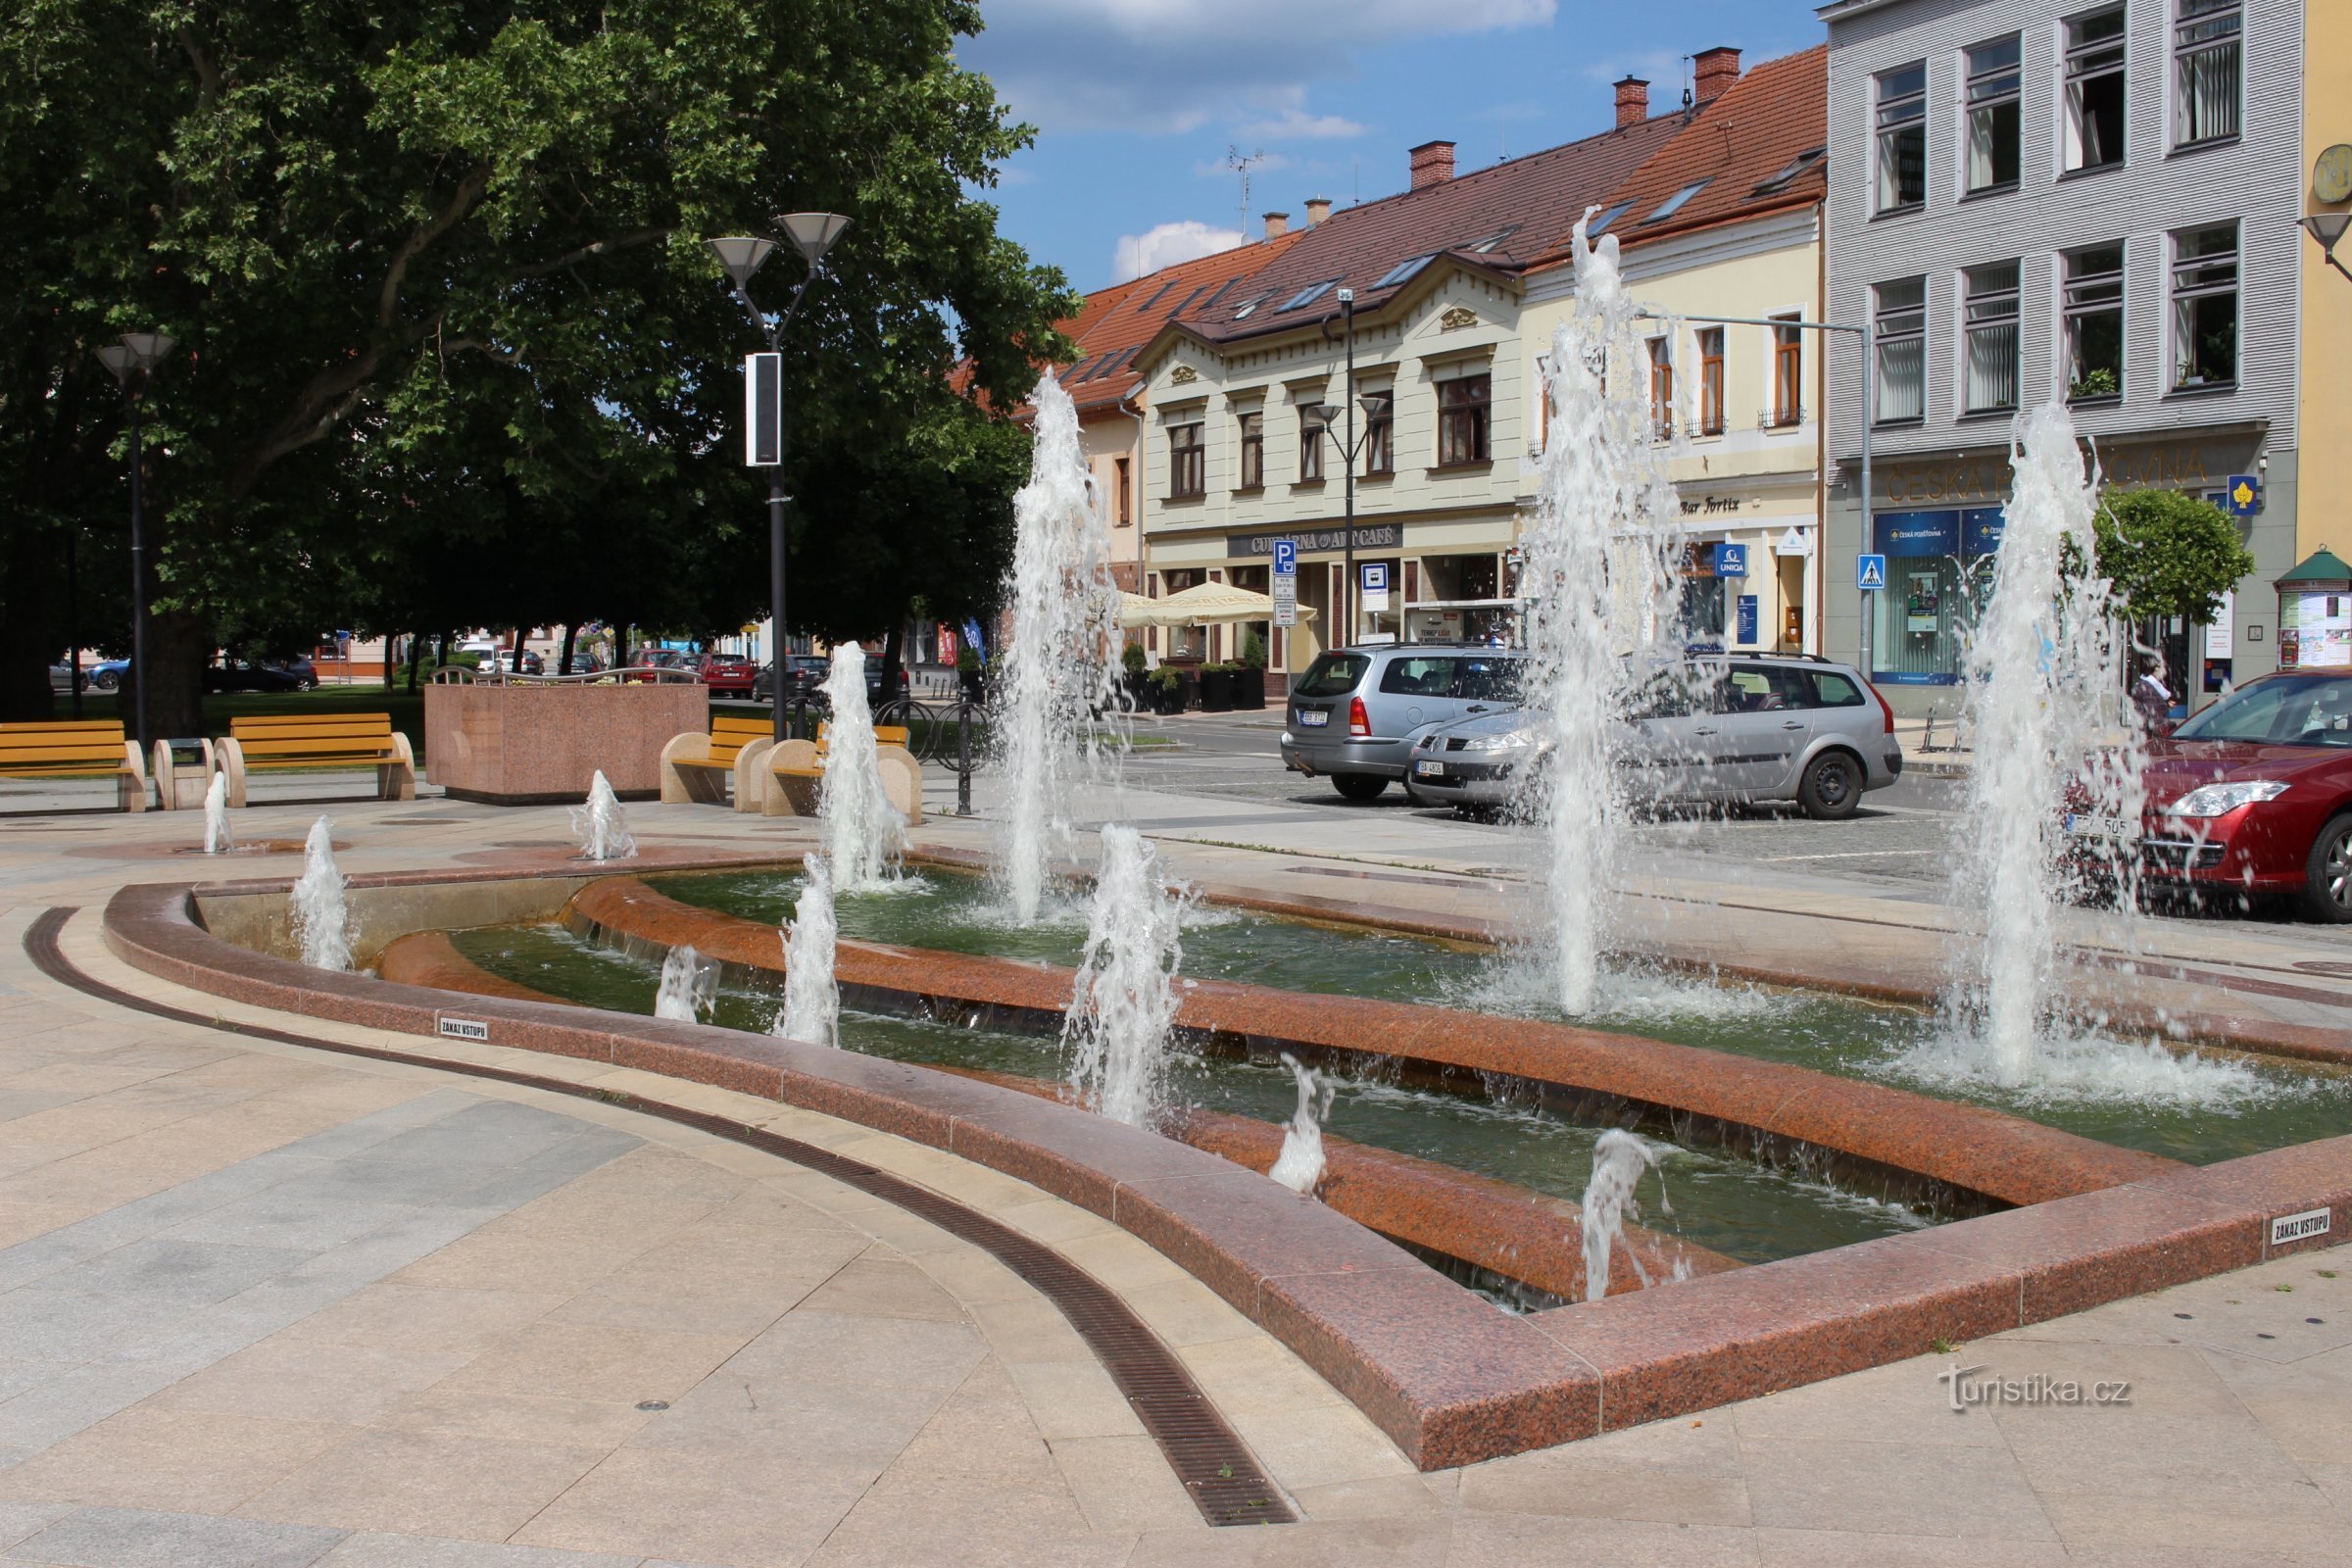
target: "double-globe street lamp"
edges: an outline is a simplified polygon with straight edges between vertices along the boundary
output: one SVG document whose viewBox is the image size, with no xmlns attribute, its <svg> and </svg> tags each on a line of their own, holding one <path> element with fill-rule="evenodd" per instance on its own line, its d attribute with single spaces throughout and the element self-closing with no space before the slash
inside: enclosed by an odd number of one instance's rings
<svg viewBox="0 0 2352 1568">
<path fill-rule="evenodd" d="M 1344 546 L 1344 578 L 1334 647 L 1346 648 L 1356 640 L 1355 488 L 1357 458 L 1371 431 L 1369 417 L 1362 436 L 1357 434 L 1353 318 L 1354 289 L 1342 287 L 1337 294 L 1343 319 L 1346 347 L 1346 407 L 1318 403 L 1301 411 L 1309 426 L 1328 436 L 1342 455 L 1345 466 Z M 1345 415 L 1347 435 L 1343 438 L 1335 426 Z M 1327 317 L 1322 327 L 1327 340 L 1330 334 L 1331 321 Z"/>
<path fill-rule="evenodd" d="M 776 241 L 755 237 L 722 237 L 709 241 L 730 280 L 733 293 L 768 345 L 766 353 L 748 357 L 746 465 L 772 468 L 769 499 L 771 645 L 769 652 L 774 680 L 772 733 L 778 742 L 787 738 L 786 707 L 783 700 L 784 653 L 786 646 L 786 525 L 790 497 L 785 486 L 781 343 L 809 284 L 824 273 L 823 259 L 850 223 L 849 218 L 829 213 L 794 213 L 779 220 L 793 245 L 803 254 L 808 269 L 782 311 L 772 321 L 756 307 L 746 285 L 776 247 Z"/>
<path fill-rule="evenodd" d="M 175 340 L 162 332 L 125 332 L 118 343 L 97 348 L 93 355 L 116 379 L 129 407 L 130 555 L 132 577 L 132 655 L 130 671 L 134 706 L 133 731 L 142 757 L 150 750 L 147 664 L 145 655 L 147 599 L 143 558 L 142 455 L 140 408 L 153 371 L 172 351 Z"/>
</svg>

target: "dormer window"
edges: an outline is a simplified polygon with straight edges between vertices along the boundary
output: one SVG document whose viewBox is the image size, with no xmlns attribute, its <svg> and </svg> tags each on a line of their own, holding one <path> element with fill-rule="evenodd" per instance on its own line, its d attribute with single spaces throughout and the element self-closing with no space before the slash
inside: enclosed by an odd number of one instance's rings
<svg viewBox="0 0 2352 1568">
<path fill-rule="evenodd" d="M 1711 176 L 1686 184 L 1670 196 L 1642 220 L 1645 224 L 1658 222 L 1672 217 L 1708 185 L 1713 181 Z"/>
</svg>

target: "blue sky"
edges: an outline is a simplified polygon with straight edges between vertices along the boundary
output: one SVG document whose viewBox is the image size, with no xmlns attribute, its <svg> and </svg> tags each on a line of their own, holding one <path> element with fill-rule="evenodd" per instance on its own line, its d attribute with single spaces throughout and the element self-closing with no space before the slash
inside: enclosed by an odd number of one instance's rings
<svg viewBox="0 0 2352 1568">
<path fill-rule="evenodd" d="M 1037 147 L 1012 161 L 997 192 L 1004 231 L 1086 289 L 1234 243 L 1243 226 L 1240 175 L 1224 167 L 1230 150 L 1266 156 L 1250 177 L 1249 234 L 1266 210 L 1287 210 L 1300 222 L 1307 196 L 1373 199 L 1405 186 L 1408 147 L 1432 139 L 1455 140 L 1460 171 L 1599 131 L 1614 121 L 1610 83 L 1629 71 L 1649 78 L 1654 108 L 1679 103 L 1692 52 L 1722 43 L 1744 49 L 1747 64 L 1818 43 L 1824 31 L 1804 0 L 1667 0 L 1661 4 L 1600 4 L 1577 0 L 983 0 L 988 31 L 959 50 L 1039 131 Z"/>
</svg>

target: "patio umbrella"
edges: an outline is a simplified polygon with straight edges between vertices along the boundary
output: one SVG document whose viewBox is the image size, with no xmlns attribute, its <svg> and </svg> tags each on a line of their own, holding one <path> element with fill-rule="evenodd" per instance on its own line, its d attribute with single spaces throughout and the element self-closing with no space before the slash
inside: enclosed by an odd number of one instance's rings
<svg viewBox="0 0 2352 1568">
<path fill-rule="evenodd" d="M 1134 623 L 1178 626 L 1272 620 L 1274 606 L 1271 597 L 1222 582 L 1202 582 L 1166 598 L 1143 602 L 1151 607 L 1151 620 Z M 1298 606 L 1298 616 L 1300 621 L 1312 620 L 1316 613 L 1310 606 Z"/>
</svg>

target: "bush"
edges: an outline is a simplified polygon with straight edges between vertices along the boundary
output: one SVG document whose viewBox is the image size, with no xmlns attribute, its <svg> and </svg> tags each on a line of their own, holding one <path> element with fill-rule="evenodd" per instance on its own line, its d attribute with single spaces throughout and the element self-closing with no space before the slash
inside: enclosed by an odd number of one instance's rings
<svg viewBox="0 0 2352 1568">
<path fill-rule="evenodd" d="M 1265 669 L 1268 662 L 1267 648 L 1252 626 L 1244 631 L 1239 652 L 1239 665 L 1259 670 Z"/>
<path fill-rule="evenodd" d="M 1155 689 L 1164 694 L 1174 694 L 1182 685 L 1182 673 L 1174 668 L 1164 666 L 1149 674 L 1147 678 Z"/>
<path fill-rule="evenodd" d="M 1146 669 L 1148 662 L 1146 651 L 1140 642 L 1128 641 L 1123 647 L 1121 659 L 1124 669 L 1131 675 L 1141 673 Z"/>
<path fill-rule="evenodd" d="M 980 672 L 983 667 L 982 661 L 968 642 L 959 644 L 956 666 L 959 674 L 974 674 Z"/>
<path fill-rule="evenodd" d="M 2105 493 L 2095 524 L 2098 569 L 2111 579 L 2115 595 L 2132 617 L 2182 616 L 2208 623 L 2218 612 L 2220 596 L 2256 568 L 2254 560 L 2241 543 L 2235 523 L 2218 506 L 2190 495 L 2162 489 Z"/>
</svg>

